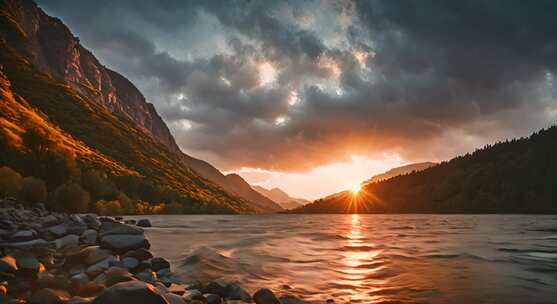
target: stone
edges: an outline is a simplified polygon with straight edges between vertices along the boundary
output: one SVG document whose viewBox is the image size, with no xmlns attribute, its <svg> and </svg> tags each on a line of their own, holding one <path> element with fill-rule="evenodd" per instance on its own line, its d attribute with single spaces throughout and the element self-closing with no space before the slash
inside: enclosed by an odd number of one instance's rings
<svg viewBox="0 0 557 304">
<path fill-rule="evenodd" d="M 77 254 L 68 258 L 68 262 L 76 264 L 83 264 L 87 266 L 92 265 L 107 258 L 112 255 L 109 250 L 103 249 L 98 246 L 90 246 L 83 249 Z"/>
<path fill-rule="evenodd" d="M 170 269 L 171 268 L 165 268 L 163 269 L 158 270 L 160 271 L 156 271 L 157 275 L 157 277 L 163 277 L 170 276 L 172 273 Z"/>
<path fill-rule="evenodd" d="M 190 290 L 185 290 L 184 294 L 182 296 L 186 301 L 199 300 L 204 300 L 204 298 L 201 292 L 202 291 L 200 291 L 196 289 L 188 289 Z"/>
<path fill-rule="evenodd" d="M 17 263 L 15 258 L 11 256 L 2 256 L 4 257 L 0 258 L 0 272 L 8 272 L 13 273 L 17 271 L 18 270 Z"/>
<path fill-rule="evenodd" d="M 126 257 L 122 259 L 122 263 L 124 267 L 128 269 L 132 269 L 136 268 L 139 264 L 139 260 L 133 257 Z"/>
<path fill-rule="evenodd" d="M 253 296 L 253 300 L 254 300 L 256 304 L 281 304 L 280 302 L 272 291 L 266 288 L 262 288 L 257 291 Z"/>
<path fill-rule="evenodd" d="M 105 236 L 114 235 L 143 235 L 144 231 L 140 228 L 123 224 L 116 222 L 103 222 L 99 234 L 100 238 L 104 238 Z"/>
<path fill-rule="evenodd" d="M 154 271 L 158 271 L 162 269 L 169 268 L 170 268 L 170 264 L 166 259 L 159 257 L 154 257 L 156 258 L 152 258 L 151 261 L 152 268 Z"/>
<path fill-rule="evenodd" d="M 72 286 L 78 290 L 80 290 L 82 289 L 90 282 L 89 278 L 86 273 L 80 273 L 71 277 L 70 281 Z"/>
<path fill-rule="evenodd" d="M 77 235 L 71 234 L 63 237 L 55 240 L 56 241 L 53 241 L 56 247 L 56 249 L 64 251 L 70 249 L 75 248 L 79 249 L 79 238 Z"/>
<path fill-rule="evenodd" d="M 172 293 L 167 293 L 164 295 L 165 299 L 170 303 L 168 304 L 186 304 L 186 301 L 180 296 L 176 294 Z"/>
<path fill-rule="evenodd" d="M 85 215 L 83 215 L 82 218 L 83 220 L 90 229 L 99 230 L 101 226 L 101 222 L 98 220 L 96 216 L 89 214 Z"/>
<path fill-rule="evenodd" d="M 94 297 L 101 293 L 105 289 L 105 285 L 103 284 L 98 283 L 94 282 L 89 282 L 89 283 L 79 290 L 79 295 L 83 297 Z"/>
<path fill-rule="evenodd" d="M 136 281 L 131 281 L 129 282 L 124 282 L 116 284 L 104 290 L 92 303 L 95 304 L 120 304 L 124 303 L 145 304 L 170 304 L 162 295 L 158 293 L 152 285 L 144 282 Z"/>
<path fill-rule="evenodd" d="M 49 243 L 43 239 L 34 239 L 32 240 L 23 242 L 5 243 L 1 245 L 7 248 L 13 248 L 21 250 L 31 249 L 31 248 L 48 246 Z"/>
<path fill-rule="evenodd" d="M 90 299 L 79 297 L 80 296 L 77 296 L 73 297 L 66 302 L 66 304 L 87 304 L 91 303 L 92 300 Z"/>
<path fill-rule="evenodd" d="M 122 257 L 124 258 L 131 257 L 132 257 L 138 260 L 138 261 L 142 261 L 147 260 L 153 258 L 153 255 L 147 250 L 143 248 L 141 248 L 139 249 L 126 252 Z"/>
<path fill-rule="evenodd" d="M 141 220 L 137 221 L 137 224 L 136 225 L 140 227 L 152 227 L 152 225 L 149 219 L 140 219 Z"/>
<path fill-rule="evenodd" d="M 111 286 L 116 284 L 118 283 L 131 281 L 135 280 L 131 274 L 126 270 L 128 269 L 117 267 L 110 267 L 106 272 L 106 282 L 105 282 L 107 286 Z"/>
<path fill-rule="evenodd" d="M 67 234 L 67 225 L 63 223 L 53 226 L 49 227 L 46 231 L 48 235 L 53 237 L 55 238 L 59 238 Z"/>
<path fill-rule="evenodd" d="M 60 220 L 52 214 L 42 218 L 42 227 L 50 227 L 56 225 L 60 223 Z"/>
<path fill-rule="evenodd" d="M 28 302 L 30 304 L 62 304 L 66 302 L 69 298 L 69 294 L 65 291 L 57 290 L 48 288 L 44 288 L 34 293 L 31 297 Z"/>
<path fill-rule="evenodd" d="M 157 278 L 155 272 L 149 270 L 145 270 L 136 274 L 136 277 L 143 281 L 148 282 L 155 282 Z"/>
<path fill-rule="evenodd" d="M 218 294 L 214 294 L 208 293 L 210 294 L 205 294 L 204 296 L 207 302 L 207 304 L 222 304 L 223 302 L 221 296 L 217 295 Z"/>
<path fill-rule="evenodd" d="M 116 257 L 112 256 L 108 256 L 107 258 L 93 265 L 92 265 L 86 269 L 86 272 L 89 277 L 95 277 L 106 270 L 110 267 L 110 261 L 114 261 Z"/>
<path fill-rule="evenodd" d="M 17 256 L 16 259 L 18 270 L 18 274 L 21 273 L 26 274 L 35 275 L 44 271 L 45 269 L 43 264 L 38 261 L 35 257 L 29 254 L 22 254 L 24 255 Z"/>
<path fill-rule="evenodd" d="M 12 235 L 11 239 L 13 240 L 11 241 L 19 242 L 32 240 L 36 238 L 37 237 L 37 233 L 35 230 L 29 229 L 24 229 L 26 230 L 22 230 L 18 231 Z"/>
<path fill-rule="evenodd" d="M 150 245 L 147 239 L 142 235 L 126 235 L 118 234 L 116 235 L 109 235 L 101 237 L 101 247 L 109 249 L 114 251 L 118 253 L 123 253 L 132 250 L 142 248 L 150 249 Z"/>
<path fill-rule="evenodd" d="M 248 292 L 241 288 L 239 282 L 235 281 L 228 281 L 221 279 L 217 279 L 209 283 L 205 289 L 205 293 L 212 293 L 220 295 L 221 297 L 233 300 L 242 300 L 248 302 L 252 300 Z"/>
<path fill-rule="evenodd" d="M 88 245 L 95 245 L 97 241 L 97 236 L 98 234 L 96 230 L 92 229 L 87 229 L 81 234 L 80 239 L 81 242 Z"/>
<path fill-rule="evenodd" d="M 66 290 L 70 287 L 70 283 L 68 279 L 63 275 L 54 275 L 48 272 L 43 272 L 38 275 L 38 279 L 35 283 L 38 288 L 49 288 L 59 290 Z"/>
</svg>

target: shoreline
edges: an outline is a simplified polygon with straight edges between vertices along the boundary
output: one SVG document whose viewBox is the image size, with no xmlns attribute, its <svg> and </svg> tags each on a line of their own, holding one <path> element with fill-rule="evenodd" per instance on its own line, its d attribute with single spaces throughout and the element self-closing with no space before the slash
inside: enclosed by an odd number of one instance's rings
<svg viewBox="0 0 557 304">
<path fill-rule="evenodd" d="M 300 304 L 309 303 L 291 295 L 277 296 L 269 289 L 261 288 L 251 295 L 242 288 L 238 282 L 220 279 L 192 284 L 186 284 L 172 272 L 170 263 L 162 257 L 156 257 L 149 251 L 150 245 L 142 227 L 151 227 L 148 219 L 126 220 L 121 216 L 109 217 L 90 214 L 79 215 L 47 211 L 41 203 L 29 207 L 12 200 L 0 200 L 0 303 L 13 303 L 48 304 L 53 303 L 84 304 L 88 303 L 101 304 L 123 303 L 146 304 L 154 303 L 185 304 L 253 303 L 260 304 Z M 326 303 L 335 303 L 330 299 Z"/>
</svg>

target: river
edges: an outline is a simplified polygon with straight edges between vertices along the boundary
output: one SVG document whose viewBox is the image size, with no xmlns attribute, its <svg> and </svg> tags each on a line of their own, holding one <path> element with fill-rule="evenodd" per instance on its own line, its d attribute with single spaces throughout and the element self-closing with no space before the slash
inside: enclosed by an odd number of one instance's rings
<svg viewBox="0 0 557 304">
<path fill-rule="evenodd" d="M 248 291 L 253 292 L 261 287 L 269 287 L 279 294 L 290 293 L 312 302 L 321 303 L 330 298 L 339 303 L 378 303 L 391 301 L 405 303 L 557 303 L 557 216 L 507 215 L 155 215 L 136 218 L 150 218 L 154 227 L 145 229 L 154 253 L 170 260 L 174 271 L 187 281 L 222 278 L 240 281 Z"/>
</svg>

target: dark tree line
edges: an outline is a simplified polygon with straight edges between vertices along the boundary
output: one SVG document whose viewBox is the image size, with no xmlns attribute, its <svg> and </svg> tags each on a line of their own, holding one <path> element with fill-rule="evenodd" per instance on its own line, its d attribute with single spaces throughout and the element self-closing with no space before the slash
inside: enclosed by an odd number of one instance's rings
<svg viewBox="0 0 557 304">
<path fill-rule="evenodd" d="M 537 132 L 528 138 L 515 139 L 487 146 L 472 153 L 461 156 L 422 171 L 399 176 L 383 181 L 366 185 L 358 196 L 345 192 L 326 199 L 321 199 L 293 211 L 295 213 L 478 213 L 557 213 L 557 126 Z"/>
</svg>

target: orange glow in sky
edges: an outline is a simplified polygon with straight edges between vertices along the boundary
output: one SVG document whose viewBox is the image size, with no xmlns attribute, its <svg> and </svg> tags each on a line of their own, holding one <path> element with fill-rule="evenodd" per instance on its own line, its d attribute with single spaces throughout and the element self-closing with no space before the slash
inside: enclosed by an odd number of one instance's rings
<svg viewBox="0 0 557 304">
<path fill-rule="evenodd" d="M 372 158 L 359 155 L 352 155 L 349 161 L 332 163 L 324 166 L 317 167 L 307 172 L 293 173 L 251 168 L 242 168 L 233 172 L 237 173 L 243 177 L 248 183 L 261 186 L 269 189 L 277 187 L 283 190 L 293 197 L 311 200 L 318 199 L 337 192 L 353 189 L 354 185 L 360 185 L 361 182 L 366 180 L 377 174 L 382 173 L 392 168 L 407 164 L 407 162 L 395 154 L 384 154 Z"/>
</svg>

